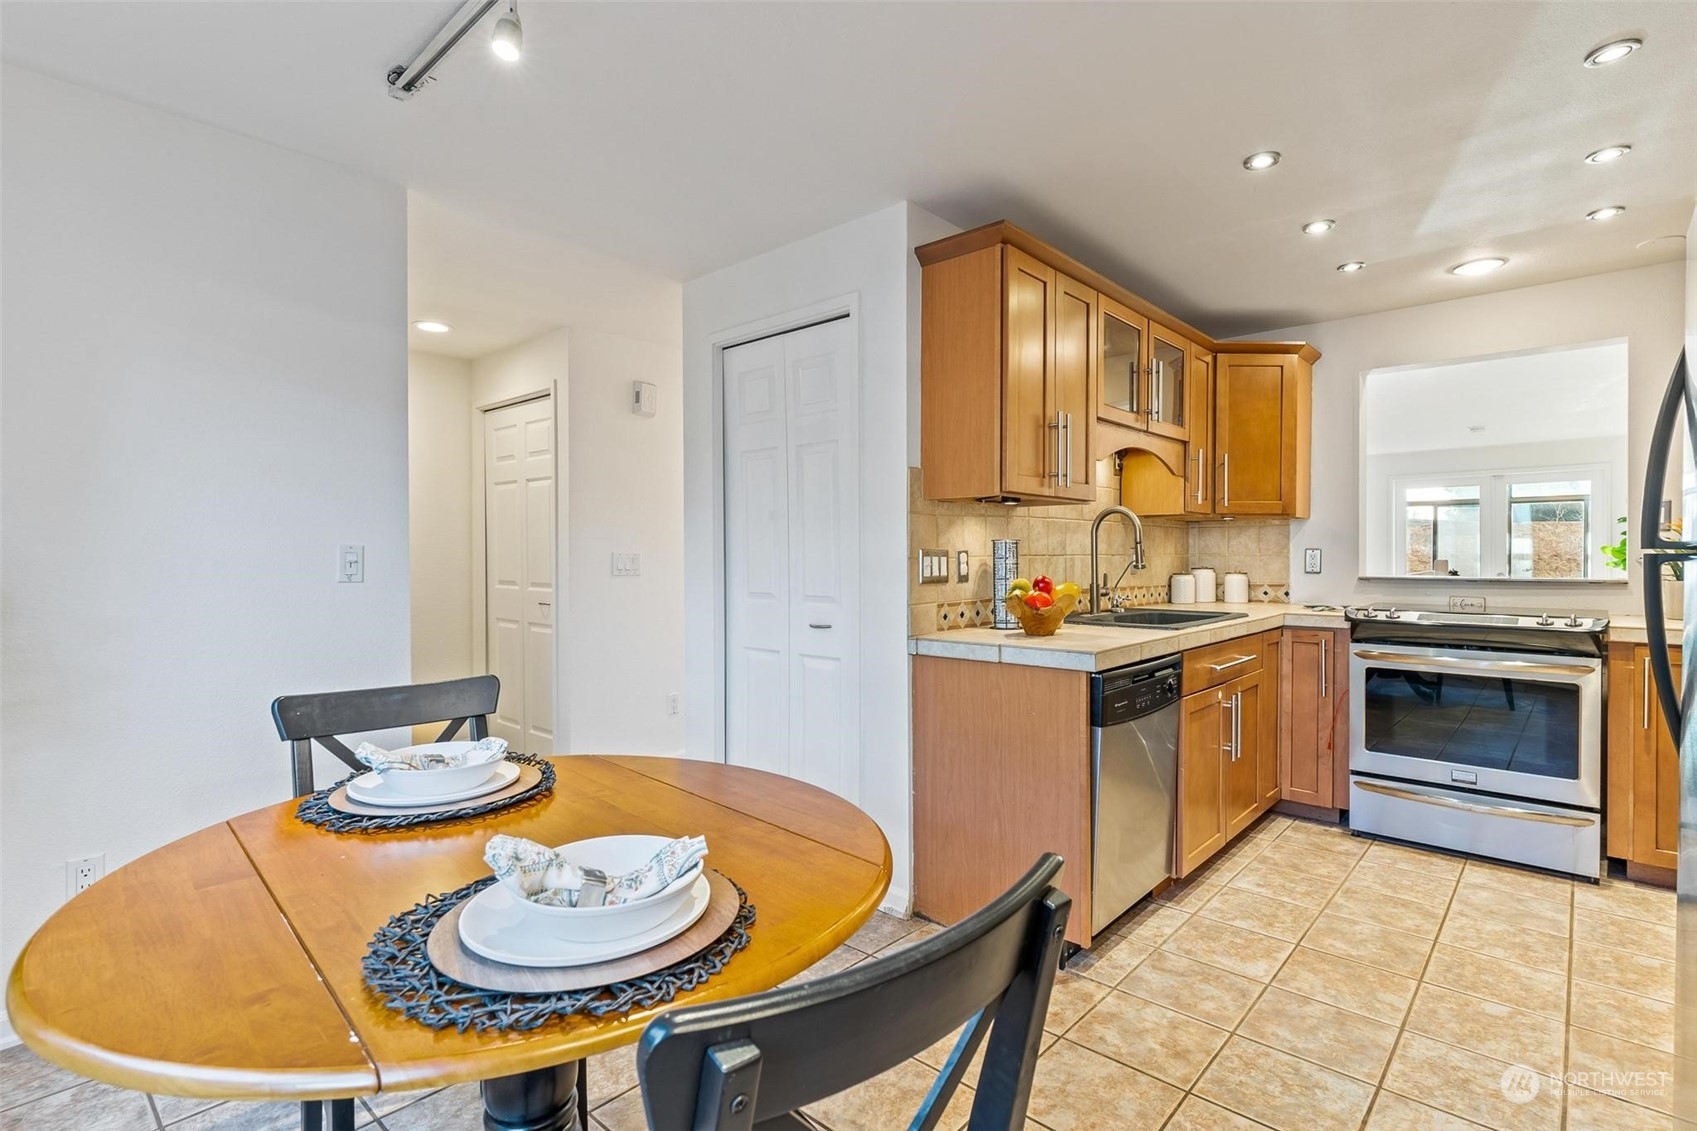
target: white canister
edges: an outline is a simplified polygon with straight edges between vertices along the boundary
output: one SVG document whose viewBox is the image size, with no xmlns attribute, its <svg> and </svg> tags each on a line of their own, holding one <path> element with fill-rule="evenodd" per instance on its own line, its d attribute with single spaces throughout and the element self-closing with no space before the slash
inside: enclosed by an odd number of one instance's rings
<svg viewBox="0 0 1697 1131">
<path fill-rule="evenodd" d="M 1196 602 L 1196 577 L 1191 573 L 1172 574 L 1169 585 L 1169 601 L 1174 604 L 1191 604 Z"/>
<path fill-rule="evenodd" d="M 1247 603 L 1249 599 L 1249 578 L 1246 573 L 1238 572 L 1228 572 L 1223 577 L 1223 600 L 1228 603 Z"/>
<path fill-rule="evenodd" d="M 1196 568 L 1191 571 L 1194 576 L 1196 589 L 1196 603 L 1211 603 L 1217 601 L 1216 570 L 1209 568 Z"/>
</svg>

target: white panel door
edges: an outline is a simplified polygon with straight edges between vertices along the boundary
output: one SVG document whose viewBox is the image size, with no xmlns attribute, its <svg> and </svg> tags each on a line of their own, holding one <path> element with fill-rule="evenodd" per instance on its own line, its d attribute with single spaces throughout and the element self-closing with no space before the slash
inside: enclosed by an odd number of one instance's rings
<svg viewBox="0 0 1697 1131">
<path fill-rule="evenodd" d="M 487 651 L 487 667 L 502 683 L 497 711 L 490 718 L 490 734 L 506 739 L 515 751 L 553 753 L 555 591 L 554 587 L 555 503 L 553 419 L 551 398 L 545 397 L 484 412 L 484 442 Z"/>
<path fill-rule="evenodd" d="M 857 385 L 851 319 L 841 319 L 727 350 L 724 355 L 726 458 L 727 760 L 803 779 L 858 802 L 858 623 L 855 581 L 858 547 Z"/>
</svg>

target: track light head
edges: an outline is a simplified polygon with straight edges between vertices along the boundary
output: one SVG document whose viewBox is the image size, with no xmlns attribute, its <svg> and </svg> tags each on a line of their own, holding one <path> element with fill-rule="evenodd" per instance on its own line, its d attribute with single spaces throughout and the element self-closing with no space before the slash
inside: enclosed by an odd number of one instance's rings
<svg viewBox="0 0 1697 1131">
<path fill-rule="evenodd" d="M 508 10 L 499 17 L 492 30 L 490 43 L 491 49 L 497 57 L 509 63 L 518 61 L 522 54 L 522 25 L 516 11 L 516 0 L 509 0 Z"/>
</svg>

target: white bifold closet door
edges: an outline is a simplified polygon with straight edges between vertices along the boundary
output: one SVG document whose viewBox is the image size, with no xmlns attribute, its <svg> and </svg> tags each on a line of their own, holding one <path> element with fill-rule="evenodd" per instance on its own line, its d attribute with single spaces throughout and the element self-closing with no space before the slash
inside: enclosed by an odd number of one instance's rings
<svg viewBox="0 0 1697 1131">
<path fill-rule="evenodd" d="M 855 802 L 859 799 L 858 655 L 859 643 L 857 572 L 859 526 L 857 397 L 853 319 L 842 318 L 724 350 L 726 622 L 726 761 L 808 781 Z"/>
<path fill-rule="evenodd" d="M 552 399 L 543 397 L 484 412 L 485 553 L 487 670 L 498 677 L 501 685 L 497 711 L 489 717 L 490 734 L 505 739 L 515 751 L 545 754 L 554 752 L 555 558 L 555 471 Z"/>
</svg>

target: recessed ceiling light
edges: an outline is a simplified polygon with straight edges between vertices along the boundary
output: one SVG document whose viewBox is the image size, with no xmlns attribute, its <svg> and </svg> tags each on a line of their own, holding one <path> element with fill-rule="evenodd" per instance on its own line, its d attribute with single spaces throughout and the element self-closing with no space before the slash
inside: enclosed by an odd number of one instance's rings
<svg viewBox="0 0 1697 1131">
<path fill-rule="evenodd" d="M 1637 38 L 1626 38 L 1607 43 L 1594 49 L 1585 56 L 1582 64 L 1588 68 L 1600 67 L 1622 59 L 1633 53 L 1642 46 L 1642 40 Z"/>
<path fill-rule="evenodd" d="M 1612 219 L 1625 211 L 1625 206 L 1609 206 L 1597 209 L 1587 214 L 1586 220 L 1601 221 Z"/>
<path fill-rule="evenodd" d="M 1320 219 L 1306 223 L 1302 229 L 1305 234 L 1312 235 L 1324 234 L 1336 227 L 1336 221 L 1331 219 Z"/>
<path fill-rule="evenodd" d="M 1251 171 L 1260 171 L 1268 169 L 1278 164 L 1281 159 L 1281 154 L 1276 151 L 1261 151 L 1250 155 L 1244 159 L 1242 163 L 1244 168 Z"/>
<path fill-rule="evenodd" d="M 423 332 L 430 333 L 445 333 L 451 331 L 451 326 L 443 322 L 431 320 L 421 320 L 412 323 L 413 327 Z"/>
<path fill-rule="evenodd" d="M 1487 257 L 1467 261 L 1452 267 L 1450 273 L 1462 276 L 1476 276 L 1490 273 L 1506 265 L 1508 259 L 1497 257 Z"/>
<path fill-rule="evenodd" d="M 1352 273 L 1365 269 L 1366 263 L 1362 261 L 1351 261 L 1338 266 L 1336 270 L 1343 273 Z"/>
<path fill-rule="evenodd" d="M 1604 147 L 1585 156 L 1586 163 L 1601 164 L 1613 162 L 1629 154 L 1632 147 L 1627 144 Z"/>
</svg>

